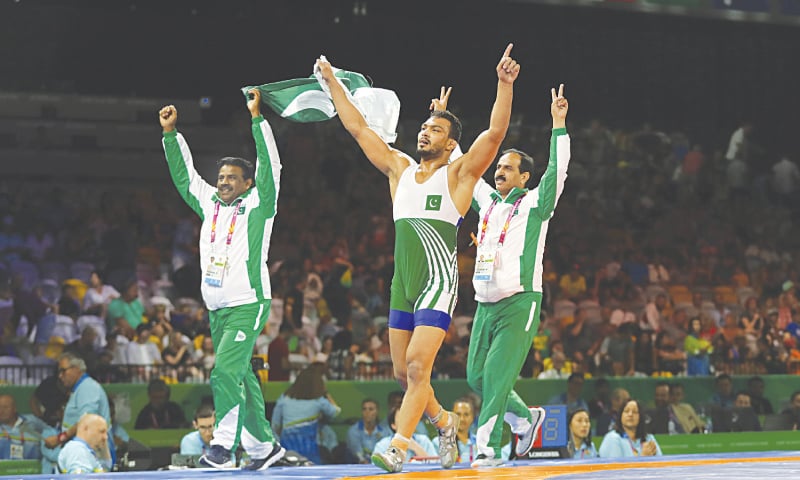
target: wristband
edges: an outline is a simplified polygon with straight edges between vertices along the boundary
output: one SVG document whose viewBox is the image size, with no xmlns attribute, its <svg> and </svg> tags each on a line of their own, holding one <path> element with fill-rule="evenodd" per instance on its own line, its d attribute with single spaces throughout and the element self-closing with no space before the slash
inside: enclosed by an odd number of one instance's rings
<svg viewBox="0 0 800 480">
<path fill-rule="evenodd" d="M 65 443 L 67 440 L 67 433 L 65 432 L 61 432 L 58 436 L 58 442 L 61 444 Z"/>
</svg>

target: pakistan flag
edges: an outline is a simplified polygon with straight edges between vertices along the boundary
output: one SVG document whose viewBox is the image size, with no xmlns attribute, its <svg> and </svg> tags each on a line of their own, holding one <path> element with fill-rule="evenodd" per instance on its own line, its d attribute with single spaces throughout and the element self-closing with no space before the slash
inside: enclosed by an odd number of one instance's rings
<svg viewBox="0 0 800 480">
<path fill-rule="evenodd" d="M 306 123 L 324 121 L 332 118 L 337 114 L 326 85 L 320 75 L 316 73 L 307 78 L 290 79 L 257 86 L 246 86 L 241 89 L 246 97 L 249 90 L 256 88 L 260 90 L 262 102 L 282 117 L 295 122 Z M 400 102 L 394 91 L 372 87 L 367 79 L 359 73 L 334 68 L 335 75 L 340 81 L 356 106 L 364 116 L 369 126 L 389 144 L 396 139 L 396 128 L 399 116 Z"/>
</svg>

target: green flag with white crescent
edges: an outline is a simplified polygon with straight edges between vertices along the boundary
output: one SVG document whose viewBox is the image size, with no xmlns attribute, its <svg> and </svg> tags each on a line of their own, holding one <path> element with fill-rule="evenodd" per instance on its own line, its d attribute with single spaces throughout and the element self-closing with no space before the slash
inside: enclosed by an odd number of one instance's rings
<svg viewBox="0 0 800 480">
<path fill-rule="evenodd" d="M 246 86 L 241 89 L 246 97 L 249 90 L 256 88 L 260 90 L 262 102 L 282 117 L 295 122 L 306 123 L 324 121 L 336 117 L 336 111 L 327 88 L 321 78 L 312 73 L 311 77 L 286 80 L 257 86 Z M 396 129 L 400 107 L 399 99 L 393 91 L 372 87 L 367 79 L 359 73 L 334 68 L 335 75 L 340 81 L 353 102 L 365 117 L 369 126 L 389 144 L 396 139 Z"/>
</svg>

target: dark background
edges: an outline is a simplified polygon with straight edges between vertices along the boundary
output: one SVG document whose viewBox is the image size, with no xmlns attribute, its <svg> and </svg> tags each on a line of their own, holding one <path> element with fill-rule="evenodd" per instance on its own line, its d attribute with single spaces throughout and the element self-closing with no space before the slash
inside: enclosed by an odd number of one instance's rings
<svg viewBox="0 0 800 480">
<path fill-rule="evenodd" d="M 50 91 L 166 98 L 214 97 L 208 120 L 227 120 L 232 110 L 241 108 L 240 86 L 309 75 L 315 58 L 323 53 L 337 66 L 365 73 L 379 86 L 397 91 L 405 116 L 425 113 L 429 100 L 442 84 L 454 85 L 453 105 L 486 116 L 494 97 L 495 65 L 507 42 L 515 42 L 513 55 L 523 67 L 515 92 L 515 111 L 541 115 L 551 87 L 563 81 L 572 104 L 570 121 L 583 123 L 596 116 L 612 126 L 635 128 L 645 120 L 664 130 L 681 129 L 709 144 L 724 145 L 740 119 L 752 119 L 758 127 L 759 141 L 778 150 L 795 151 L 800 99 L 797 94 L 800 27 L 582 8 L 485 1 L 369 1 L 337 0 L 119 1 L 73 2 L 36 0 L 0 0 L 0 91 Z M 366 15 L 354 14 L 354 5 L 366 7 Z"/>
</svg>

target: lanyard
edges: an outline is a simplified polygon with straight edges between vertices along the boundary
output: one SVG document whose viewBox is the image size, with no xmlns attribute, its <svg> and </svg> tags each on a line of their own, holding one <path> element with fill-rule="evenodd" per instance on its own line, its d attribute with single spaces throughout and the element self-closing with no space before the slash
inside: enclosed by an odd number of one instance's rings
<svg viewBox="0 0 800 480">
<path fill-rule="evenodd" d="M 2 430 L 4 434 L 3 437 L 7 439 L 10 442 L 17 440 L 17 437 L 12 437 L 11 432 L 10 432 L 4 427 L 3 426 Z M 25 440 L 24 433 L 21 429 L 19 435 L 19 439 L 20 443 L 24 444 Z"/>
<path fill-rule="evenodd" d="M 498 243 L 498 248 L 502 247 L 506 235 L 512 218 L 519 205 L 526 194 L 523 194 L 516 200 L 511 209 L 504 224 Z M 495 206 L 498 202 L 497 198 L 495 198 L 487 211 L 482 223 L 480 240 L 478 242 L 478 247 L 482 244 L 485 237 L 488 224 L 489 217 Z"/>
<path fill-rule="evenodd" d="M 639 456 L 640 454 L 635 445 L 630 438 L 626 435 L 625 437 L 628 441 L 632 449 L 634 456 Z"/>
<path fill-rule="evenodd" d="M 230 225 L 228 229 L 228 232 L 226 240 L 226 248 L 230 246 L 234 230 L 240 204 L 243 200 L 239 199 L 234 204 L 234 210 Z M 221 202 L 217 201 L 215 204 L 214 214 L 212 220 L 210 236 L 210 241 L 212 250 L 215 242 L 217 221 Z"/>
</svg>

